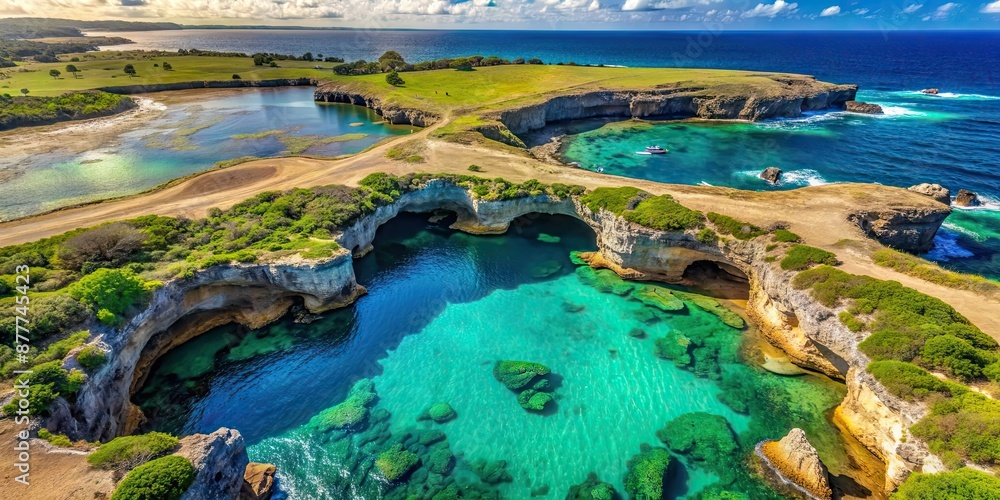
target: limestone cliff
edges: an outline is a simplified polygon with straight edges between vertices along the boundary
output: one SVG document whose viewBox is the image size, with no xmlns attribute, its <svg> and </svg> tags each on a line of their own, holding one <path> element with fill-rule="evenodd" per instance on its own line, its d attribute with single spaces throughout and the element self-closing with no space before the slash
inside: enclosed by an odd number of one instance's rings
<svg viewBox="0 0 1000 500">
<path fill-rule="evenodd" d="M 180 442 L 180 447 L 175 454 L 188 459 L 195 468 L 195 480 L 180 498 L 183 500 L 236 499 L 240 495 L 244 481 L 244 472 L 249 462 L 244 441 L 239 431 L 226 428 L 221 428 L 210 434 L 196 434 L 185 437 Z"/>
<path fill-rule="evenodd" d="M 804 431 L 795 427 L 784 437 L 778 441 L 768 441 L 760 444 L 757 448 L 758 456 L 762 458 L 766 467 L 772 470 L 777 477 L 780 487 L 787 483 L 799 490 L 797 496 L 803 496 L 811 499 L 830 500 L 833 493 L 829 483 L 829 473 L 821 461 L 816 450 L 807 439 Z"/>
<path fill-rule="evenodd" d="M 440 117 L 434 113 L 424 110 L 403 107 L 383 102 L 380 98 L 372 94 L 362 94 L 342 89 L 340 84 L 331 82 L 322 85 L 314 92 L 314 101 L 334 103 L 345 103 L 368 107 L 373 110 L 387 121 L 393 124 L 408 124 L 421 127 L 428 126 L 438 121 Z"/>
<path fill-rule="evenodd" d="M 869 360 L 856 348 L 863 335 L 849 331 L 837 318 L 838 311 L 814 301 L 808 290 L 796 290 L 788 284 L 795 273 L 783 270 L 767 258 L 767 237 L 743 241 L 727 238 L 709 243 L 698 241 L 696 231 L 678 232 L 660 231 L 636 225 L 608 211 L 593 212 L 575 198 L 554 199 L 544 195 L 504 201 L 484 201 L 473 198 L 467 190 L 443 180 L 434 180 L 347 226 L 336 240 L 345 249 L 335 257 L 321 262 L 218 266 L 170 282 L 156 292 L 149 307 L 120 330 L 106 331 L 101 338 L 108 351 L 108 363 L 90 378 L 78 394 L 76 407 L 47 423 L 48 428 L 76 439 L 107 439 L 133 431 L 143 415 L 128 399 L 142 381 L 149 366 L 162 354 L 212 327 L 234 321 L 256 328 L 280 316 L 297 300 L 314 313 L 348 304 L 365 290 L 356 284 L 350 253 L 358 256 L 370 250 L 378 227 L 401 212 L 427 212 L 442 209 L 458 214 L 454 228 L 476 234 L 504 232 L 521 217 L 536 213 L 561 214 L 580 219 L 595 230 L 599 249 L 597 263 L 630 278 L 682 282 L 686 268 L 700 261 L 712 262 L 731 275 L 747 279 L 751 289 L 747 311 L 766 339 L 785 350 L 795 363 L 846 381 L 849 395 L 837 412 L 843 427 L 888 464 L 887 489 L 896 486 L 911 470 L 935 470 L 937 463 L 924 446 L 904 432 L 924 411 L 894 397 L 864 371 Z M 920 242 L 938 228 L 903 206 L 894 212 L 884 210 L 882 230 L 892 233 L 896 224 Z"/>
<path fill-rule="evenodd" d="M 851 221 L 858 225 L 867 235 L 890 247 L 910 252 L 919 253 L 929 251 L 933 246 L 933 240 L 936 230 L 950 213 L 950 208 L 943 206 L 932 208 L 902 208 L 890 210 L 872 210 L 862 209 L 857 211 L 849 217 Z M 928 231 L 928 227 L 934 227 L 935 231 Z"/>
</svg>

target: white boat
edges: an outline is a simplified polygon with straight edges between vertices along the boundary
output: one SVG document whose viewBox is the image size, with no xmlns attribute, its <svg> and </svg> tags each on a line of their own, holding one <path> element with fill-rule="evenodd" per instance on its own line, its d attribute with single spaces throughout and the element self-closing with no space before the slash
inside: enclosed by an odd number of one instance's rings
<svg viewBox="0 0 1000 500">
<path fill-rule="evenodd" d="M 661 147 L 657 145 L 653 146 L 650 146 L 645 148 L 645 152 L 651 154 L 663 154 L 667 153 L 667 149 Z"/>
</svg>

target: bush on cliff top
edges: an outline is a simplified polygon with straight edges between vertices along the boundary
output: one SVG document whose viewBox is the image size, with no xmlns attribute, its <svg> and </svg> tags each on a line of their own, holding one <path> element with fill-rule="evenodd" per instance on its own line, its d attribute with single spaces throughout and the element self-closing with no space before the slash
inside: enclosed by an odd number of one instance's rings
<svg viewBox="0 0 1000 500">
<path fill-rule="evenodd" d="M 931 412 L 911 428 L 911 432 L 916 436 L 927 441 L 931 451 L 938 455 L 951 467 L 961 465 L 962 460 L 970 460 L 974 462 L 991 466 L 1000 465 L 1000 402 L 983 395 L 969 391 L 954 397 L 938 401 L 931 406 Z"/>
<path fill-rule="evenodd" d="M 178 439 L 168 434 L 159 432 L 151 432 L 147 434 L 118 437 L 102 445 L 94 452 L 87 457 L 88 463 L 95 467 L 103 469 L 129 470 L 156 457 L 172 451 L 178 444 Z"/>
<path fill-rule="evenodd" d="M 615 188 L 603 187 L 597 188 L 581 197 L 581 201 L 592 211 L 596 213 L 603 209 L 622 217 L 631 222 L 655 229 L 666 231 L 680 231 L 702 227 L 704 218 L 700 212 L 686 208 L 668 195 L 653 196 L 646 192 L 632 186 L 624 186 Z"/>
<path fill-rule="evenodd" d="M 907 400 L 921 400 L 935 394 L 947 396 L 958 395 L 968 391 L 966 387 L 956 383 L 939 379 L 925 370 L 911 363 L 893 360 L 883 360 L 869 363 L 867 370 L 887 389 L 894 394 Z"/>
<path fill-rule="evenodd" d="M 766 231 L 756 226 L 719 213 L 710 212 L 706 214 L 709 221 L 716 226 L 717 231 L 722 234 L 731 235 L 740 240 L 748 240 L 767 233 Z"/>
<path fill-rule="evenodd" d="M 195 480 L 195 469 L 189 460 L 183 457 L 175 455 L 170 455 L 153 460 L 137 467 L 125 476 L 112 495 L 112 500 L 178 500 Z"/>
<path fill-rule="evenodd" d="M 932 474 L 924 473 L 915 473 L 909 476 L 890 497 L 891 500 L 994 500 L 1000 497 L 1000 478 L 986 473 L 967 468 L 963 468 L 956 471 Z"/>
<path fill-rule="evenodd" d="M 596 213 L 602 209 L 607 210 L 617 215 L 621 215 L 627 210 L 633 209 L 644 199 L 650 194 L 638 188 L 628 186 L 616 187 L 618 188 L 600 187 L 595 189 L 581 197 L 581 201 L 592 211 Z"/>
<path fill-rule="evenodd" d="M 824 250 L 806 245 L 796 244 L 789 249 L 786 256 L 780 261 L 780 267 L 785 270 L 799 270 L 806 269 L 815 265 L 823 264 L 828 265 L 837 265 L 838 262 L 835 254 Z"/>
</svg>

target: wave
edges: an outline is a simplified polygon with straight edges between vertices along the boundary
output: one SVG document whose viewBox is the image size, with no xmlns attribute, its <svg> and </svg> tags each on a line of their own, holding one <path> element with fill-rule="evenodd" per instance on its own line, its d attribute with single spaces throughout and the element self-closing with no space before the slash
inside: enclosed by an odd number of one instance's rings
<svg viewBox="0 0 1000 500">
<path fill-rule="evenodd" d="M 995 96 L 979 94 L 971 94 L 947 92 L 940 92 L 937 94 L 926 94 L 920 91 L 904 91 L 900 94 L 911 96 L 915 95 L 932 99 L 946 99 L 969 100 L 1000 100 L 1000 96 Z"/>
<path fill-rule="evenodd" d="M 824 185 L 829 183 L 818 171 L 811 169 L 801 169 L 782 172 L 778 185 L 789 186 L 815 186 Z M 747 170 L 745 171 L 738 171 L 733 174 L 737 176 L 751 177 L 756 179 L 761 182 L 768 182 L 759 178 L 760 171 L 754 170 Z"/>
<path fill-rule="evenodd" d="M 954 203 L 950 206 L 954 209 L 970 211 L 983 210 L 996 211 L 1000 211 L 1000 198 L 989 195 L 977 194 L 980 201 L 980 205 L 971 207 L 954 205 Z"/>
<path fill-rule="evenodd" d="M 779 118 L 757 122 L 757 126 L 764 128 L 779 129 L 799 129 L 823 122 L 850 119 L 864 118 L 881 119 L 910 118 L 918 118 L 929 117 L 927 113 L 908 108 L 895 103 L 881 103 L 873 101 L 868 101 L 882 106 L 883 114 L 870 114 L 854 113 L 842 110 L 832 111 L 819 111 L 803 112 L 801 117 Z"/>
<path fill-rule="evenodd" d="M 933 240 L 933 249 L 922 256 L 930 261 L 943 262 L 958 258 L 966 258 L 974 256 L 975 254 L 959 245 L 958 240 L 961 233 L 951 230 L 953 227 L 962 230 L 957 226 L 953 226 L 945 223 L 945 229 L 938 231 Z"/>
</svg>

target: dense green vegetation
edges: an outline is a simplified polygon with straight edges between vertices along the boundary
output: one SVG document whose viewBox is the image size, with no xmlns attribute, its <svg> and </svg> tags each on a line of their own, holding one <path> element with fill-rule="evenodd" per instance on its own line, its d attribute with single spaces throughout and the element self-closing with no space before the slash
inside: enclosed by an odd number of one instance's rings
<svg viewBox="0 0 1000 500">
<path fill-rule="evenodd" d="M 111 113 L 135 106 L 129 97 L 97 91 L 85 91 L 66 94 L 56 97 L 12 96 L 8 94 L 0 95 L 0 130 L 21 126 L 51 123 L 57 121 L 90 118 Z"/>
<path fill-rule="evenodd" d="M 1000 479 L 995 476 L 968 468 L 963 468 L 956 471 L 936 474 L 914 473 L 890 496 L 890 500 L 992 500 L 1000 498 Z"/>
<path fill-rule="evenodd" d="M 176 455 L 170 455 L 153 460 L 137 467 L 128 474 L 118 486 L 112 496 L 112 500 L 178 500 L 193 482 L 195 477 L 195 470 L 189 459 Z"/>
<path fill-rule="evenodd" d="M 643 450 L 637 455 L 627 461 L 628 470 L 624 479 L 624 487 L 632 500 L 656 500 L 664 498 L 664 489 L 671 461 L 670 454 L 666 449 L 649 447 L 648 445 L 643 445 Z"/>
<path fill-rule="evenodd" d="M 878 265 L 890 268 L 905 274 L 948 287 L 968 290 L 988 296 L 1000 296 L 1000 283 L 985 278 L 981 276 L 958 273 L 941 268 L 939 265 L 912 255 L 888 248 L 884 248 L 874 252 L 873 261 Z"/>
<path fill-rule="evenodd" d="M 39 438 L 44 440 L 56 446 L 63 447 L 70 447 L 74 443 L 65 435 L 51 433 L 47 428 L 41 427 L 37 433 Z"/>
<path fill-rule="evenodd" d="M 599 187 L 583 196 L 581 200 L 590 210 L 596 213 L 603 209 L 623 217 L 631 222 L 655 229 L 667 231 L 681 231 L 698 228 L 704 225 L 704 218 L 701 212 L 689 209 L 678 203 L 669 195 L 654 196 L 635 187 L 624 186 L 619 188 Z"/>
<path fill-rule="evenodd" d="M 787 270 L 799 270 L 806 269 L 815 265 L 823 264 L 828 265 L 836 265 L 838 262 L 835 254 L 821 249 L 805 245 L 795 244 L 788 251 L 786 255 L 780 262 L 781 268 Z"/>
<path fill-rule="evenodd" d="M 133 306 L 146 300 L 151 292 L 163 284 L 159 281 L 143 279 L 130 269 L 118 269 L 100 268 L 90 274 L 86 275 L 77 282 L 69 287 L 68 292 L 71 297 L 92 308 L 101 322 L 109 324 L 116 322 Z"/>
<path fill-rule="evenodd" d="M 88 464 L 98 468 L 125 471 L 132 469 L 152 459 L 170 452 L 176 448 L 179 442 L 176 437 L 160 432 L 151 432 L 147 434 L 118 437 L 102 445 L 94 452 L 87 457 Z"/>
<path fill-rule="evenodd" d="M 748 240 L 767 233 L 767 231 L 748 223 L 735 219 L 731 217 L 713 212 L 706 213 L 708 219 L 716 228 L 719 233 L 732 236 L 740 240 Z"/>
<path fill-rule="evenodd" d="M 797 243 L 801 241 L 800 236 L 786 229 L 777 229 L 774 233 L 773 239 L 777 242 Z"/>
<path fill-rule="evenodd" d="M 931 412 L 911 428 L 911 432 L 929 443 L 931 450 L 953 468 L 962 465 L 966 460 L 992 465 L 1000 464 L 1000 402 L 974 392 L 955 382 L 941 381 L 920 367 L 942 371 L 960 380 L 998 379 L 1000 351 L 996 341 L 971 324 L 948 304 L 894 282 L 850 274 L 825 265 L 798 274 L 791 283 L 798 289 L 810 289 L 814 298 L 828 307 L 847 306 L 850 321 L 859 321 L 862 330 L 872 332 L 858 347 L 873 360 L 867 370 L 891 392 L 906 399 L 925 399 L 931 402 Z"/>
<path fill-rule="evenodd" d="M 20 401 L 27 401 L 27 407 L 31 415 L 43 415 L 48 414 L 48 407 L 56 398 L 61 396 L 71 401 L 86 379 L 85 375 L 79 370 L 67 371 L 61 367 L 62 362 L 61 358 L 56 360 L 35 364 L 29 368 L 33 371 L 28 378 L 28 397 L 22 400 L 16 398 L 3 407 L 3 412 L 9 416 L 22 407 L 18 405 Z M 17 361 L 9 361 L 8 364 Z"/>
<path fill-rule="evenodd" d="M 140 22 L 113 20 L 103 20 L 91 21 L 50 18 L 19 17 L 13 18 L 0 19 L 0 38 L 12 39 L 31 38 L 66 37 L 83 37 L 82 30 L 133 31 L 162 30 L 172 30 L 181 29 L 180 25 L 168 22 Z"/>
<path fill-rule="evenodd" d="M 413 64 L 406 62 L 398 52 L 391 50 L 386 52 L 376 61 L 359 60 L 340 65 L 333 70 L 340 75 L 364 75 L 382 73 L 391 73 L 450 69 L 462 71 L 471 71 L 477 67 L 484 67 L 517 64 L 543 64 L 540 59 L 530 59 L 518 58 L 511 60 L 494 56 L 485 57 L 477 55 L 469 57 L 449 58 L 419 62 Z M 390 82 L 386 81 L 392 85 L 402 85 Z"/>
</svg>

